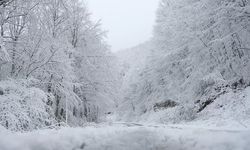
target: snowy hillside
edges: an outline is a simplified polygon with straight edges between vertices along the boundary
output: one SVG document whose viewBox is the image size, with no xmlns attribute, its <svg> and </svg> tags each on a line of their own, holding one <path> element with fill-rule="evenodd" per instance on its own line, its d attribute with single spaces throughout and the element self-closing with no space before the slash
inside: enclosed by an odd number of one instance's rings
<svg viewBox="0 0 250 150">
<path fill-rule="evenodd" d="M 144 120 L 162 122 L 178 122 L 186 120 L 190 121 L 202 117 L 207 119 L 217 117 L 218 120 L 222 118 L 217 114 L 222 113 L 221 116 L 226 118 L 231 115 L 225 112 L 236 112 L 232 109 L 237 109 L 237 112 L 245 118 L 237 117 L 230 118 L 235 121 L 240 120 L 239 122 L 249 118 L 248 98 L 242 98 L 242 103 L 237 97 L 237 95 L 248 93 L 244 89 L 249 86 L 250 76 L 249 48 L 250 46 L 249 3 L 245 1 L 214 0 L 213 2 L 209 0 L 203 0 L 199 1 L 195 0 L 162 0 L 158 13 L 157 23 L 155 27 L 155 35 L 153 41 L 152 55 L 147 61 L 146 67 L 139 73 L 141 77 L 132 83 L 136 86 L 128 97 L 123 107 L 134 108 L 129 110 L 130 115 L 126 115 L 125 120 Z M 221 102 L 218 104 L 221 99 L 228 99 Z M 121 112 L 124 114 L 125 110 Z"/>
</svg>

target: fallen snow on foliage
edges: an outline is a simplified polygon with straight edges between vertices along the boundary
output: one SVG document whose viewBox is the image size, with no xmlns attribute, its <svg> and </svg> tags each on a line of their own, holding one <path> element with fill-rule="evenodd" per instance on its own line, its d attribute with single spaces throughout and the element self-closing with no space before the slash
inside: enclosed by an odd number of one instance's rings
<svg viewBox="0 0 250 150">
<path fill-rule="evenodd" d="M 6 128 L 13 131 L 18 131 L 23 130 L 28 131 L 44 127 L 52 124 L 56 121 L 53 118 L 52 110 L 46 104 L 48 95 L 40 89 L 33 87 L 31 87 L 29 82 L 33 82 L 30 80 L 8 80 L 4 81 L 0 81 L 0 90 L 3 92 L 0 96 L 0 124 Z"/>
<path fill-rule="evenodd" d="M 129 123 L 116 123 L 108 125 L 109 124 L 103 125 L 90 126 L 83 128 L 65 128 L 58 130 L 44 130 L 28 133 L 8 133 L 8 134 L 0 132 L 0 149 L 3 150 L 73 150 L 145 150 L 182 150 L 180 149 L 190 150 L 247 150 L 250 140 L 250 131 L 248 130 L 237 131 L 231 130 L 227 130 L 205 129 L 180 126 L 146 125 Z"/>
</svg>

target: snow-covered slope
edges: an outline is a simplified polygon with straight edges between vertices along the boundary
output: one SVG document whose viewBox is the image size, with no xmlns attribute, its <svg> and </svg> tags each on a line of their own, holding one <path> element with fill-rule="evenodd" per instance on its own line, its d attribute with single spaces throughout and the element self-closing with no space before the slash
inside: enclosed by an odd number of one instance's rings
<svg viewBox="0 0 250 150">
<path fill-rule="evenodd" d="M 248 90 L 243 90 L 250 85 L 250 50 L 250 22 L 249 18 L 250 10 L 249 1 L 213 0 L 162 0 L 158 13 L 153 42 L 152 54 L 144 68 L 139 74 L 139 78 L 130 85 L 134 85 L 133 92 L 130 92 L 126 101 L 122 107 L 127 108 L 132 107 L 128 113 L 124 108 L 121 114 L 129 114 L 122 119 L 131 120 L 141 120 L 167 122 L 177 122 L 185 120 L 193 120 L 196 118 L 217 120 L 218 122 L 221 118 L 230 119 L 239 122 L 249 118 L 249 97 L 241 98 L 239 95 L 248 93 Z M 235 111 L 240 117 L 232 117 Z"/>
<path fill-rule="evenodd" d="M 247 87 L 246 89 L 238 91 L 239 90 L 232 90 L 225 94 L 218 97 L 214 102 L 207 106 L 204 110 L 199 113 L 189 112 L 192 110 L 188 110 L 181 107 L 177 107 L 160 110 L 153 112 L 149 111 L 141 116 L 137 116 L 134 120 L 142 122 L 155 122 L 167 124 L 171 122 L 174 123 L 183 123 L 194 126 L 212 127 L 229 128 L 250 128 L 250 118 L 249 120 L 250 112 L 250 87 Z"/>
</svg>

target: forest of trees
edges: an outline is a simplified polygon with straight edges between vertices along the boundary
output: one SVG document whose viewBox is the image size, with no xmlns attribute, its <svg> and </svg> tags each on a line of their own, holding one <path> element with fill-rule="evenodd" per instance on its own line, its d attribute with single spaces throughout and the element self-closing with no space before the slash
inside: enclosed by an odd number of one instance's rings
<svg viewBox="0 0 250 150">
<path fill-rule="evenodd" d="M 127 121 L 144 120 L 167 122 L 177 122 L 185 120 L 192 120 L 200 116 L 204 110 L 221 96 L 231 92 L 237 92 L 243 90 L 250 85 L 250 49 L 249 1 L 245 0 L 194 0 L 161 0 L 156 15 L 156 20 L 153 33 L 153 38 L 127 51 L 116 54 L 120 60 L 124 59 L 129 62 L 119 64 L 115 55 L 110 52 L 110 47 L 106 41 L 106 32 L 102 30 L 100 21 L 93 21 L 87 5 L 81 0 L 4 0 L 0 4 L 0 124 L 9 130 L 30 130 L 62 124 L 73 126 L 81 125 L 87 122 L 96 122 L 101 121 L 105 115 L 114 112 L 118 119 Z"/>
<path fill-rule="evenodd" d="M 192 120 L 200 116 L 203 110 L 221 96 L 235 89 L 241 90 L 250 85 L 250 50 L 250 27 L 249 17 L 250 11 L 249 7 L 250 2 L 247 0 L 161 0 L 157 12 L 156 22 L 154 28 L 154 35 L 151 42 L 150 54 L 147 59 L 146 65 L 141 67 L 139 73 L 135 72 L 131 78 L 137 77 L 137 79 L 133 79 L 125 96 L 123 104 L 121 107 L 121 114 L 125 119 L 132 120 L 136 119 L 141 120 L 156 120 L 162 122 L 177 122 L 185 120 Z M 158 109 L 163 110 L 158 113 Z M 246 108 L 237 110 L 242 111 Z"/>
<path fill-rule="evenodd" d="M 0 80 L 1 84 L 0 89 L 0 94 L 4 96 L 0 103 L 0 124 L 3 126 L 12 130 L 31 130 L 37 128 L 41 128 L 63 122 L 69 125 L 79 125 L 84 122 L 89 121 L 97 121 L 102 117 L 99 115 L 115 105 L 115 93 L 111 89 L 116 83 L 116 79 L 112 76 L 114 59 L 105 40 L 106 32 L 101 29 L 101 23 L 92 21 L 91 14 L 83 1 L 77 0 L 2 0 L 0 4 Z"/>
<path fill-rule="evenodd" d="M 127 47 L 129 43 L 137 38 L 147 38 L 140 28 L 146 32 L 146 28 L 140 26 L 148 25 L 146 20 L 150 20 L 149 9 L 158 0 L 130 0 L 119 1 L 115 0 L 55 0 L 0 0 L 0 150 L 202 150 L 249 150 L 250 134 L 250 0 L 160 0 L 157 10 L 151 38 L 129 49 L 115 52 L 107 42 L 107 31 L 103 30 L 101 21 L 94 21 L 90 12 L 88 2 L 96 3 L 96 14 L 102 12 L 105 26 L 116 32 L 130 32 L 132 37 L 115 35 L 116 39 L 112 45 L 121 44 Z M 145 15 L 142 9 L 145 5 L 148 12 Z M 139 28 L 130 28 L 130 24 L 135 27 L 139 22 Z M 116 29 L 117 23 L 122 25 L 121 29 Z M 107 25 L 110 20 L 113 26 Z M 142 13 L 145 18 L 139 17 Z M 130 21 L 125 20 L 126 15 Z M 126 11 L 121 11 L 121 6 Z"/>
</svg>

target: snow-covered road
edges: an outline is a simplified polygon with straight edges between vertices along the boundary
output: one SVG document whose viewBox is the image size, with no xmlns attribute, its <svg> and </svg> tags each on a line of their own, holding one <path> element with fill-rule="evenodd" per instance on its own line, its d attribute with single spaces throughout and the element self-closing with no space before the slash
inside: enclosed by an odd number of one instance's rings
<svg viewBox="0 0 250 150">
<path fill-rule="evenodd" d="M 208 129 L 204 129 L 196 127 L 184 126 L 154 125 L 131 123 L 113 123 L 109 124 L 93 125 L 82 128 L 65 128 L 58 130 L 44 130 L 27 133 L 9 133 L 6 131 L 0 130 L 0 150 L 250 150 L 250 130 L 230 130 Z"/>
</svg>

